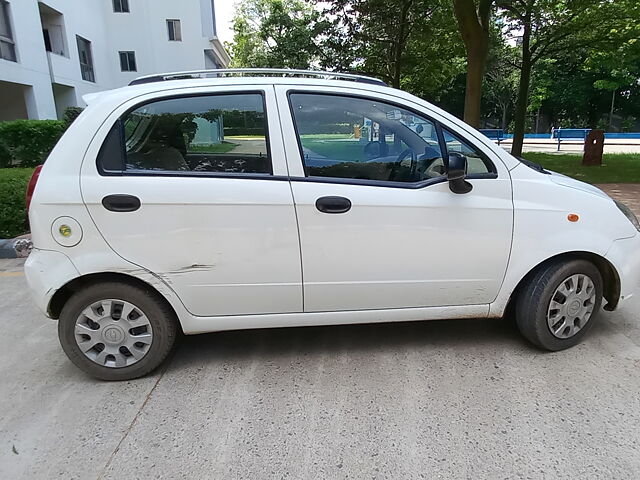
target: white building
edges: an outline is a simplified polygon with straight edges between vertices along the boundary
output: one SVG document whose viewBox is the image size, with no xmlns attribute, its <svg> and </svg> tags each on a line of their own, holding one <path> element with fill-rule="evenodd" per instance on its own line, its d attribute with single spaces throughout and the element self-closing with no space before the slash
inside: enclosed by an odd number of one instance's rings
<svg viewBox="0 0 640 480">
<path fill-rule="evenodd" d="M 22 118 L 49 119 L 59 118 L 68 106 L 84 106 L 82 99 L 83 94 L 124 86 L 136 77 L 161 72 L 225 67 L 230 60 L 216 34 L 214 0 L 0 0 L 0 121 Z"/>
</svg>

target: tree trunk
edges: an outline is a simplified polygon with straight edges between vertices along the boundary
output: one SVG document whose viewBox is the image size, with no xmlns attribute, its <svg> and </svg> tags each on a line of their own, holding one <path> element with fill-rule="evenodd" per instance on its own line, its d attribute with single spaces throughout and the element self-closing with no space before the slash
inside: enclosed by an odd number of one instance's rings
<svg viewBox="0 0 640 480">
<path fill-rule="evenodd" d="M 488 53 L 489 39 L 489 23 L 492 0 L 479 0 L 477 9 L 474 0 L 454 0 L 454 11 L 467 53 L 467 72 L 465 98 L 464 117 L 465 122 L 476 128 L 480 126 L 482 87 Z"/>
<path fill-rule="evenodd" d="M 403 54 L 407 41 L 406 34 L 408 26 L 408 19 L 409 11 L 412 5 L 412 1 L 404 1 L 400 16 L 400 27 L 397 40 L 395 41 L 393 54 L 394 60 L 392 80 L 392 87 L 399 89 L 400 87 L 401 79 Z"/>
<path fill-rule="evenodd" d="M 503 105 L 502 110 L 502 111 L 501 129 L 506 131 L 507 121 L 508 105 Z"/>
<path fill-rule="evenodd" d="M 514 123 L 515 123 L 514 134 L 511 153 L 515 156 L 521 156 L 523 148 L 525 124 L 529 97 L 529 90 L 532 66 L 532 61 L 530 47 L 531 25 L 530 16 L 524 26 L 522 49 L 522 61 L 517 99 L 516 103 Z"/>
<path fill-rule="evenodd" d="M 481 110 L 482 87 L 488 48 L 484 45 L 477 45 L 476 47 L 470 48 L 467 54 L 467 70 L 464 113 L 464 119 L 466 123 L 477 128 L 480 126 Z"/>
<path fill-rule="evenodd" d="M 608 129 L 610 133 L 612 130 L 613 122 L 613 118 L 615 106 L 615 104 L 616 90 L 613 90 L 612 95 L 611 105 L 609 117 L 609 125 Z"/>
</svg>

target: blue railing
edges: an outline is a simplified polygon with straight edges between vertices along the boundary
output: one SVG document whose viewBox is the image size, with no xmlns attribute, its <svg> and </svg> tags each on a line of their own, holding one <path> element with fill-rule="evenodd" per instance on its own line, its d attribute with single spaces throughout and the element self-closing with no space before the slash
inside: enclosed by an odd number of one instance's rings
<svg viewBox="0 0 640 480">
<path fill-rule="evenodd" d="M 499 146 L 501 142 L 505 138 L 505 134 L 503 129 L 480 129 L 480 132 L 490 139 L 495 140 L 497 140 L 498 144 Z"/>
</svg>

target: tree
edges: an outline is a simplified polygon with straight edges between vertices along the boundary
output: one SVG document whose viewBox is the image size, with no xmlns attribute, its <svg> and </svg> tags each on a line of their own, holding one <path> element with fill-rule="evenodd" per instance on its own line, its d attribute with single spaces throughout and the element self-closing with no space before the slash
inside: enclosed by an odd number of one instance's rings
<svg viewBox="0 0 640 480">
<path fill-rule="evenodd" d="M 434 18 L 447 9 L 445 0 L 329 0 L 326 13 L 335 19 L 329 42 L 333 54 L 322 63 L 354 68 L 383 78 L 396 88 L 400 88 L 403 75 L 406 71 L 412 43 L 418 38 L 428 34 L 436 25 Z"/>
<path fill-rule="evenodd" d="M 640 24 L 638 24 L 635 33 L 614 51 L 608 50 L 597 50 L 590 52 L 590 56 L 585 63 L 586 70 L 596 73 L 599 78 L 593 83 L 596 89 L 610 92 L 611 98 L 610 109 L 608 115 L 608 128 L 612 131 L 616 97 L 616 93 L 628 91 L 640 78 L 640 42 L 638 38 L 640 34 Z"/>
<path fill-rule="evenodd" d="M 626 6 L 631 6 L 635 0 L 617 0 L 613 2 L 606 0 L 497 0 L 496 5 L 507 28 L 512 32 L 518 32 L 521 49 L 519 85 L 515 111 L 515 124 L 512 154 L 520 156 L 522 152 L 526 117 L 529 104 L 529 92 L 533 66 L 542 59 L 548 58 L 562 51 L 608 43 L 613 44 L 617 38 L 615 27 L 621 16 L 627 16 Z"/>
<path fill-rule="evenodd" d="M 476 128 L 480 126 L 482 89 L 483 82 L 489 48 L 491 11 L 493 0 L 477 0 L 477 5 L 475 0 L 453 0 L 455 14 L 460 32 L 465 45 L 467 56 L 467 70 L 464 113 L 464 120 Z"/>
<path fill-rule="evenodd" d="M 518 78 L 516 65 L 517 61 L 517 50 L 506 43 L 499 29 L 494 26 L 491 33 L 489 53 L 488 57 L 483 90 L 483 98 L 484 110 L 486 117 L 492 117 L 498 120 L 500 128 L 506 130 L 509 117 L 515 100 L 518 83 Z"/>
<path fill-rule="evenodd" d="M 321 17 L 321 13 L 302 0 L 242 0 L 233 21 L 234 35 L 233 43 L 227 45 L 231 53 L 233 67 L 303 68 L 307 69 L 318 60 L 321 50 L 321 37 L 330 23 Z"/>
</svg>

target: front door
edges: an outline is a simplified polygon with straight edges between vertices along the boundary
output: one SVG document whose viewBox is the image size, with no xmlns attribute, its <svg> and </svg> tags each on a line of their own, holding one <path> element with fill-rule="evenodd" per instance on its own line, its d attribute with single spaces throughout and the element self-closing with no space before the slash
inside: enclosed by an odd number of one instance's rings
<svg viewBox="0 0 640 480">
<path fill-rule="evenodd" d="M 503 165 L 499 173 L 491 159 L 454 132 L 442 129 L 439 124 L 419 113 L 386 101 L 341 93 L 287 92 L 283 88 L 277 97 L 283 112 L 292 112 L 291 118 L 285 118 L 284 134 L 296 138 L 297 142 L 288 142 L 287 151 L 301 240 L 305 312 L 488 304 L 495 299 L 505 273 L 511 244 L 512 220 L 511 182 Z M 462 195 L 452 193 L 444 176 L 447 151 L 459 150 L 468 156 L 472 191 Z"/>
<path fill-rule="evenodd" d="M 217 88 L 216 93 L 186 94 L 138 102 L 122 108 L 110 121 L 111 129 L 97 155 L 95 146 L 89 149 L 82 168 L 82 194 L 89 211 L 104 238 L 114 251 L 131 263 L 155 273 L 174 290 L 191 313 L 198 316 L 298 312 L 302 311 L 302 291 L 298 232 L 272 89 L 244 91 Z M 267 122 L 267 115 L 276 117 Z"/>
</svg>

